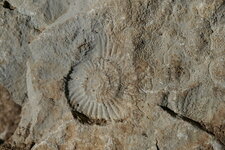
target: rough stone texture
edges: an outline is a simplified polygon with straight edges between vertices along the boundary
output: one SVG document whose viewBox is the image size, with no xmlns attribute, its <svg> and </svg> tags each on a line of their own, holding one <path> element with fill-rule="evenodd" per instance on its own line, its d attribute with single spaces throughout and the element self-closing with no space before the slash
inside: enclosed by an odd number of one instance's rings
<svg viewBox="0 0 225 150">
<path fill-rule="evenodd" d="M 27 99 L 26 92 L 25 74 L 26 72 L 26 61 L 30 54 L 28 45 L 39 32 L 39 30 L 35 29 L 31 21 L 30 16 L 21 15 L 15 10 L 17 9 L 12 10 L 8 8 L 4 1 L 0 3 L 1 8 L 0 11 L 0 48 L 1 46 L 0 53 L 0 83 L 9 90 L 10 94 L 15 102 L 21 105 Z"/>
<path fill-rule="evenodd" d="M 2 0 L 0 4 L 0 31 L 1 48 L 0 53 L 0 82 L 4 88 L 8 90 L 13 100 L 22 106 L 21 119 L 17 128 L 10 140 L 2 145 L 1 149 L 64 150 L 138 150 L 225 150 L 225 144 L 225 7 L 225 2 L 221 0 L 198 0 L 194 1 L 170 0 L 60 0 L 20 0 L 16 1 L 12 0 L 6 1 Z"/>
<path fill-rule="evenodd" d="M 20 116 L 19 116 L 21 111 L 21 107 L 20 106 L 15 104 L 10 98 L 9 92 L 2 86 L 0 84 L 0 118 L 1 122 L 0 131 L 0 141 L 8 140 L 12 135 L 16 129 L 18 124 L 20 120 Z"/>
</svg>

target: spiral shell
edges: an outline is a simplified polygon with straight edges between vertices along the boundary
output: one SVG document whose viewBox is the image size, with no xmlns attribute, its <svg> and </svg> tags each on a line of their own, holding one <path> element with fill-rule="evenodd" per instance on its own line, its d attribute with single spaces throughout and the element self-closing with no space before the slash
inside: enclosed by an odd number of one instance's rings
<svg viewBox="0 0 225 150">
<path fill-rule="evenodd" d="M 127 113 L 127 103 L 129 103 L 129 97 L 130 89 L 132 89 L 133 75 L 132 70 L 131 59 L 129 54 L 123 54 L 116 46 L 112 46 L 107 43 L 106 49 L 100 48 L 98 55 L 90 58 L 75 66 L 71 75 L 72 80 L 69 83 L 69 95 L 70 103 L 75 110 L 87 116 L 92 119 L 117 120 L 123 119 Z M 106 40 L 109 42 L 109 39 Z"/>
</svg>

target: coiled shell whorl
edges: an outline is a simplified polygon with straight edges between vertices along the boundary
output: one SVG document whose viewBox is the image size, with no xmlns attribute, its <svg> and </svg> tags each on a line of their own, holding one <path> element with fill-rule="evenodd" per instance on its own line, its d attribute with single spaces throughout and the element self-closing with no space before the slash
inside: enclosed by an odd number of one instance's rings
<svg viewBox="0 0 225 150">
<path fill-rule="evenodd" d="M 132 64 L 131 59 L 129 53 L 124 53 L 115 46 L 112 43 L 108 36 L 107 39 L 100 39 L 100 42 L 103 46 L 104 40 L 108 40 L 105 42 L 106 46 L 99 49 L 98 55 L 85 60 L 74 67 L 71 75 L 71 79 L 69 82 L 69 100 L 72 107 L 78 112 L 83 114 L 92 119 L 107 120 L 121 120 L 126 116 L 127 112 L 127 105 L 130 100 L 129 96 L 132 88 L 132 83 L 134 83 L 134 76 Z"/>
</svg>

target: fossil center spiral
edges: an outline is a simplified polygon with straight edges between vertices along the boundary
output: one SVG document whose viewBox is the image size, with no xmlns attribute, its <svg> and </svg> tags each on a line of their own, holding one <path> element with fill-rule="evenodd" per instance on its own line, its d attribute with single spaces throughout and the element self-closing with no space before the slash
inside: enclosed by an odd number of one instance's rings
<svg viewBox="0 0 225 150">
<path fill-rule="evenodd" d="M 92 68 L 88 68 L 86 69 L 91 69 L 90 71 L 91 73 L 87 75 L 86 79 L 84 83 L 84 88 L 86 93 L 90 98 L 91 100 L 95 100 L 98 102 L 103 102 L 108 100 L 116 96 L 116 92 L 118 91 L 119 81 L 119 75 L 117 69 L 111 63 L 104 60 L 96 63 L 94 63 L 94 67 Z"/>
</svg>

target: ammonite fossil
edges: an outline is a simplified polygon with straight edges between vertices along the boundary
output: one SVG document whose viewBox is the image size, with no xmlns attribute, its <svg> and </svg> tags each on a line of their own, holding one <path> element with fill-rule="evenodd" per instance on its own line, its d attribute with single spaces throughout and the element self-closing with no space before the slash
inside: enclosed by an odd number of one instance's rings
<svg viewBox="0 0 225 150">
<path fill-rule="evenodd" d="M 123 119 L 127 113 L 127 105 L 130 100 L 129 96 L 131 92 L 134 76 L 132 64 L 130 56 L 128 53 L 124 53 L 114 46 L 110 46 L 108 42 L 106 48 L 100 48 L 98 55 L 89 58 L 80 63 L 74 67 L 71 76 L 72 79 L 69 82 L 69 97 L 71 106 L 78 112 L 83 114 L 92 119 L 117 120 Z M 109 39 L 106 40 L 109 42 Z"/>
</svg>

